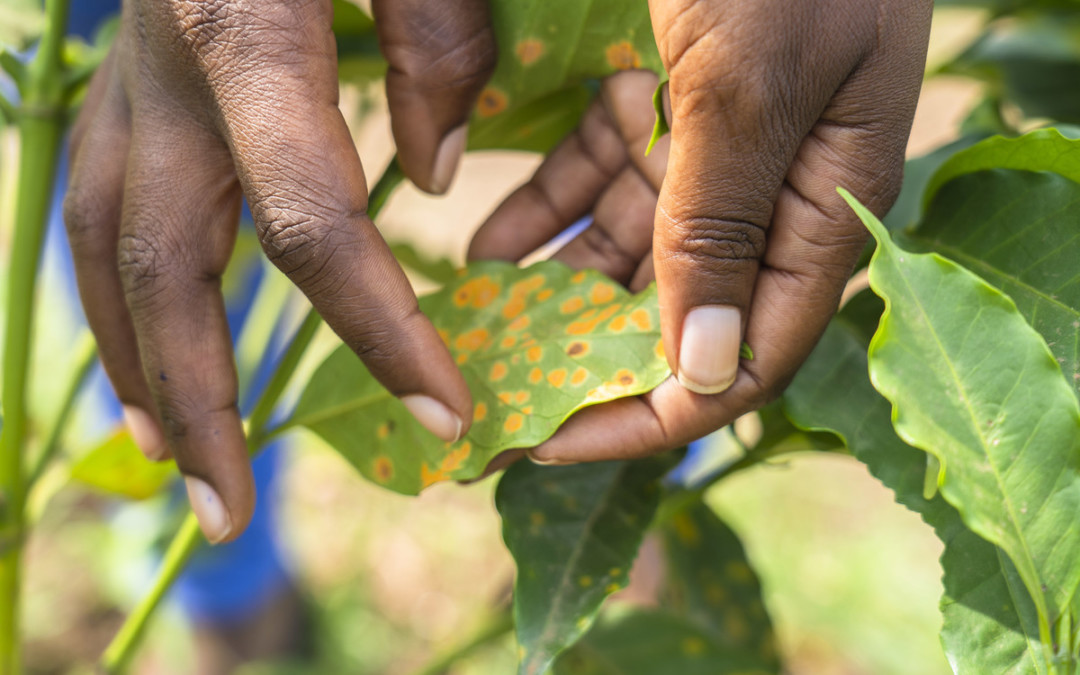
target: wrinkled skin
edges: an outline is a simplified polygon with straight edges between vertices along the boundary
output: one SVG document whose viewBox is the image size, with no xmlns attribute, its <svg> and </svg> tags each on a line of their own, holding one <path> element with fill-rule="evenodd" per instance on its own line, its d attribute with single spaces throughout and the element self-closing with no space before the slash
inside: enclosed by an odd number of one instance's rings
<svg viewBox="0 0 1080 675">
<path fill-rule="evenodd" d="M 931 10 L 930 0 L 803 0 L 655 0 L 649 4 L 658 45 L 669 75 L 670 133 L 647 159 L 641 156 L 651 128 L 653 75 L 630 72 L 611 79 L 576 133 L 551 154 L 529 184 L 513 194 L 480 230 L 469 252 L 472 257 L 520 258 L 585 213 L 594 212 L 596 223 L 558 254 L 572 265 L 597 267 L 634 288 L 658 281 L 666 354 L 676 375 L 650 394 L 583 410 L 531 454 L 539 461 L 557 463 L 643 456 L 678 446 L 718 428 L 778 395 L 811 351 L 831 316 L 867 234 L 834 190 L 843 185 L 879 215 L 891 205 L 899 189 L 905 146 L 922 76 Z M 221 540 L 237 536 L 249 518 L 253 494 L 236 404 L 236 385 L 218 283 L 232 244 L 240 194 L 247 196 L 267 254 L 300 286 L 327 321 L 394 394 L 430 396 L 467 427 L 472 413 L 467 389 L 366 214 L 363 172 L 339 113 L 329 1 L 127 0 L 121 37 L 94 83 L 73 137 L 74 168 L 66 211 L 84 304 L 113 385 L 126 406 L 147 412 L 184 473 L 209 483 L 225 504 L 230 526 Z M 493 51 L 483 0 L 381 0 L 374 4 L 384 52 L 392 66 L 386 83 L 402 164 L 412 180 L 431 192 L 446 189 L 464 139 L 458 130 L 492 66 Z M 717 343 L 715 362 L 735 374 L 707 396 L 683 387 L 695 364 L 679 357 L 689 313 L 699 307 L 720 307 L 735 320 L 698 334 Z M 753 346 L 754 361 L 736 361 L 740 338 Z"/>
<path fill-rule="evenodd" d="M 248 524 L 255 493 L 237 403 L 237 384 L 219 281 L 234 244 L 241 196 L 247 197 L 266 255 L 304 291 L 320 314 L 393 394 L 425 398 L 428 427 L 448 438 L 464 431 L 471 419 L 471 395 L 444 345 L 418 307 L 410 285 L 366 214 L 367 188 L 361 163 L 338 107 L 337 67 L 330 0 L 127 0 L 120 33 L 111 55 L 95 77 L 72 138 L 73 166 L 65 212 L 81 295 L 105 368 L 123 405 L 136 441 L 153 459 L 174 455 L 182 473 L 206 486 L 191 494 L 206 535 L 214 542 L 234 538 Z M 445 191 L 464 147 L 464 126 L 474 100 L 494 67 L 494 47 L 484 0 L 376 0 L 381 45 L 391 66 L 387 86 L 402 166 L 413 181 L 432 192 Z"/>
<path fill-rule="evenodd" d="M 653 151 L 668 163 L 640 157 L 647 131 L 627 107 L 646 108 L 647 74 L 616 86 L 629 88 L 620 99 L 605 89 L 606 126 L 593 110 L 578 131 L 549 157 L 528 185 L 511 196 L 478 232 L 470 256 L 518 259 L 531 247 L 592 210 L 597 218 L 593 226 L 558 255 L 568 262 L 596 266 L 636 289 L 657 279 L 665 352 L 675 375 L 649 394 L 582 410 L 529 456 L 544 464 L 641 457 L 680 446 L 715 430 L 778 396 L 810 353 L 835 312 L 846 281 L 868 234 L 834 189 L 843 185 L 879 216 L 891 206 L 899 190 L 906 144 L 922 78 L 932 7 L 930 0 L 894 0 L 872 3 L 861 0 L 651 0 L 650 9 L 659 51 L 669 76 L 670 136 Z M 732 367 L 735 379 L 722 392 L 704 396 L 682 386 L 680 350 L 691 309 L 718 306 L 737 309 L 737 321 L 712 331 L 720 360 Z M 740 337 L 752 347 L 756 358 L 736 362 Z"/>
</svg>

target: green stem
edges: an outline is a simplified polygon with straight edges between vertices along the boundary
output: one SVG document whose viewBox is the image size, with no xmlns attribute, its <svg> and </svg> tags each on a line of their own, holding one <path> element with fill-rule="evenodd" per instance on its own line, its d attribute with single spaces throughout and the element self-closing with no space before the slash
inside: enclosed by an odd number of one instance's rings
<svg viewBox="0 0 1080 675">
<path fill-rule="evenodd" d="M 38 264 L 51 200 L 64 121 L 64 92 L 61 54 L 68 11 L 68 0 L 46 0 L 46 29 L 35 56 L 28 68 L 22 103 L 18 111 L 19 157 L 15 212 L 15 228 L 8 270 L 6 316 L 2 362 L 3 429 L 0 433 L 0 614 L 0 675 L 20 672 L 19 637 L 19 598 L 21 549 L 24 536 L 25 487 L 22 463 L 28 430 L 27 381 L 31 351 L 33 308 Z"/>
<path fill-rule="evenodd" d="M 453 664 L 470 654 L 477 649 L 506 635 L 513 630 L 514 624 L 510 609 L 507 609 L 492 617 L 479 628 L 474 634 L 459 645 L 442 654 L 436 656 L 432 661 L 413 673 L 413 675 L 443 675 Z"/>
<path fill-rule="evenodd" d="M 37 483 L 59 451 L 63 435 L 75 406 L 78 395 L 97 361 L 96 343 L 91 333 L 87 331 L 76 341 L 74 367 L 69 384 L 41 452 L 29 473 L 26 482 L 27 493 Z"/>
<path fill-rule="evenodd" d="M 105 651 L 100 662 L 100 669 L 106 673 L 120 673 L 125 669 L 139 644 L 151 617 L 170 587 L 180 575 L 189 559 L 202 542 L 202 536 L 194 515 L 189 513 L 180 529 L 171 542 L 149 593 L 141 598 Z M 303 320 L 249 416 L 247 445 L 250 454 L 257 454 L 267 439 L 266 429 L 277 404 L 322 322 L 315 310 L 310 310 Z M 404 176 L 395 157 L 370 193 L 369 214 L 374 219 L 385 204 L 390 194 L 403 180 Z"/>
</svg>

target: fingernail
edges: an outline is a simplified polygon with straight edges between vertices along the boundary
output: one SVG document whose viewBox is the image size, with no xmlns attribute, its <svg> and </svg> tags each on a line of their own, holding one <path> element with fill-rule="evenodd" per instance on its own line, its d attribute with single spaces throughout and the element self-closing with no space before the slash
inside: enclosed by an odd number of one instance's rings
<svg viewBox="0 0 1080 675">
<path fill-rule="evenodd" d="M 201 479 L 190 476 L 185 476 L 185 483 L 190 503 L 205 537 L 212 544 L 216 544 L 227 538 L 231 531 L 232 527 L 230 518 L 220 497 L 214 489 Z"/>
<path fill-rule="evenodd" d="M 431 182 L 431 190 L 437 194 L 445 193 L 451 184 L 461 157 L 465 151 L 467 138 L 467 125 L 463 124 L 447 133 L 442 140 L 436 153 Z"/>
<path fill-rule="evenodd" d="M 160 460 L 167 452 L 167 446 L 163 435 L 157 423 L 151 415 L 142 409 L 134 406 L 124 405 L 122 411 L 126 426 L 137 447 L 150 459 L 154 461 Z"/>
<path fill-rule="evenodd" d="M 542 459 L 537 457 L 531 449 L 526 452 L 526 457 L 534 464 L 542 466 L 566 466 L 578 464 L 578 462 L 558 459 Z"/>
<path fill-rule="evenodd" d="M 734 307 L 718 305 L 695 307 L 686 316 L 684 321 L 679 356 L 678 380 L 684 388 L 699 394 L 717 394 L 729 388 L 736 378 L 739 360 L 739 350 L 741 339 L 741 324 L 739 310 Z"/>
<path fill-rule="evenodd" d="M 463 426 L 462 420 L 446 406 L 432 398 L 424 395 L 406 395 L 400 399 L 414 417 L 426 428 L 441 439 L 448 442 L 455 442 L 460 439 Z"/>
</svg>

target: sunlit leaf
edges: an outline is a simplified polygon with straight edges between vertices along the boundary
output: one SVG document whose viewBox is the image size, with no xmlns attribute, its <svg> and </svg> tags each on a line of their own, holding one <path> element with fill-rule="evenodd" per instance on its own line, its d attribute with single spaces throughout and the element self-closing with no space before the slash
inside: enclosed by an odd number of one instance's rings
<svg viewBox="0 0 1080 675">
<path fill-rule="evenodd" d="M 466 437 L 452 446 L 441 441 L 417 423 L 402 404 L 379 385 L 350 350 L 342 346 L 319 367 L 303 393 L 289 425 L 302 425 L 316 432 L 374 482 L 409 495 L 442 480 L 475 478 L 495 455 L 509 448 L 532 447 L 545 440 L 574 412 L 586 406 L 650 391 L 670 374 L 661 346 L 657 304 L 654 287 L 634 296 L 594 270 L 576 272 L 558 262 L 543 262 L 523 270 L 505 262 L 488 261 L 475 264 L 441 291 L 421 299 L 421 306 L 439 331 L 468 383 L 475 404 L 473 426 Z"/>
<path fill-rule="evenodd" d="M 749 564 L 737 535 L 705 504 L 697 502 L 670 517 L 661 529 L 668 562 L 664 606 L 705 630 L 715 642 L 739 653 L 753 654 L 772 671 L 780 670 L 775 641 L 770 620 L 762 601 L 759 580 Z"/>
<path fill-rule="evenodd" d="M 585 83 L 625 69 L 646 68 L 660 72 L 662 68 L 653 38 L 647 2 L 628 3 L 617 0 L 592 0 L 581 2 L 560 3 L 541 0 L 498 0 L 491 3 L 493 26 L 499 51 L 496 72 L 480 95 L 470 128 L 470 148 L 511 148 L 545 151 L 576 126 L 589 97 Z"/>
<path fill-rule="evenodd" d="M 1008 553 L 1039 612 L 1044 642 L 1049 642 L 1049 628 L 1069 604 L 1080 577 L 1080 405 L 1041 336 L 1026 323 L 1010 299 L 962 267 L 936 255 L 913 254 L 897 247 L 873 214 L 844 194 L 879 243 L 870 267 L 871 288 L 885 299 L 887 308 L 869 351 L 871 377 L 876 388 L 893 404 L 893 423 L 902 439 L 937 456 L 945 472 L 940 491 L 974 532 Z"/>
<path fill-rule="evenodd" d="M 557 662 L 554 671 L 557 675 L 655 675 L 659 674 L 686 675 L 768 675 L 780 672 L 774 666 L 757 658 L 726 646 L 689 621 L 659 610 L 635 610 L 604 618 L 571 650 L 565 653 Z"/>
<path fill-rule="evenodd" d="M 147 460 L 126 431 L 116 433 L 78 460 L 70 469 L 70 475 L 73 480 L 111 494 L 136 499 L 145 499 L 157 494 L 178 475 L 174 461 L 152 462 Z"/>
<path fill-rule="evenodd" d="M 1045 654 L 1039 640 L 1036 610 L 1012 563 L 1002 551 L 968 530 L 956 510 L 939 495 L 928 501 L 921 490 L 928 456 L 899 439 L 891 424 L 891 405 L 872 387 L 868 374 L 867 349 L 870 337 L 864 330 L 864 319 L 856 313 L 853 323 L 850 303 L 833 322 L 782 398 L 790 419 L 803 429 L 828 430 L 842 437 L 857 459 L 865 463 L 872 474 L 895 493 L 896 500 L 921 515 L 946 546 L 941 559 L 945 594 L 942 600 L 944 623 L 941 636 L 947 657 L 957 673 L 1046 673 Z"/>
<path fill-rule="evenodd" d="M 540 467 L 521 461 L 506 472 L 497 489 L 496 504 L 503 519 L 503 537 L 517 564 L 513 611 L 521 658 L 520 675 L 540 675 L 547 672 L 554 658 L 589 629 L 605 597 L 627 586 L 629 570 L 659 502 L 659 479 L 670 464 L 660 459 L 642 461 L 591 463 L 562 467 Z"/>
</svg>

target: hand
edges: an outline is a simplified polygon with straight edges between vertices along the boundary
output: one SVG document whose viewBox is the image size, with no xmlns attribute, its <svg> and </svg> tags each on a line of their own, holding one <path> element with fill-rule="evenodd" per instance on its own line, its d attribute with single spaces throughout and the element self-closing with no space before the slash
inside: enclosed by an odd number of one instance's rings
<svg viewBox="0 0 1080 675">
<path fill-rule="evenodd" d="M 174 454 L 205 535 L 214 543 L 237 537 L 251 516 L 254 490 L 237 403 L 237 385 L 219 280 L 234 244 L 241 196 L 247 197 L 265 253 L 302 289 L 325 320 L 363 360 L 377 378 L 435 434 L 452 441 L 470 425 L 472 405 L 467 387 L 431 323 L 421 314 L 407 280 L 367 216 L 367 191 L 362 167 L 337 104 L 338 86 L 330 0 L 213 0 L 127 0 L 116 45 L 95 78 L 72 136 L 73 171 L 65 211 L 83 305 L 99 344 L 101 360 L 119 396 L 135 441 L 152 459 Z M 381 45 L 389 62 L 388 95 L 401 164 L 413 181 L 432 192 L 446 190 L 465 145 L 465 123 L 475 98 L 494 66 L 494 49 L 484 0 L 375 0 Z"/>
<path fill-rule="evenodd" d="M 558 463 L 639 457 L 679 446 L 707 434 L 778 396 L 810 353 L 836 309 L 844 284 L 865 242 L 866 232 L 834 190 L 843 185 L 879 215 L 888 209 L 899 190 L 906 142 L 922 76 L 931 12 L 930 0 L 869 3 L 853 0 L 776 1 L 658 0 L 650 4 L 657 44 L 670 77 L 671 151 L 655 214 L 652 254 L 658 286 L 665 351 L 675 376 L 649 394 L 586 409 L 571 418 L 554 437 L 529 453 L 537 462 Z M 754 361 L 738 360 L 743 339 L 754 349 Z"/>
</svg>

